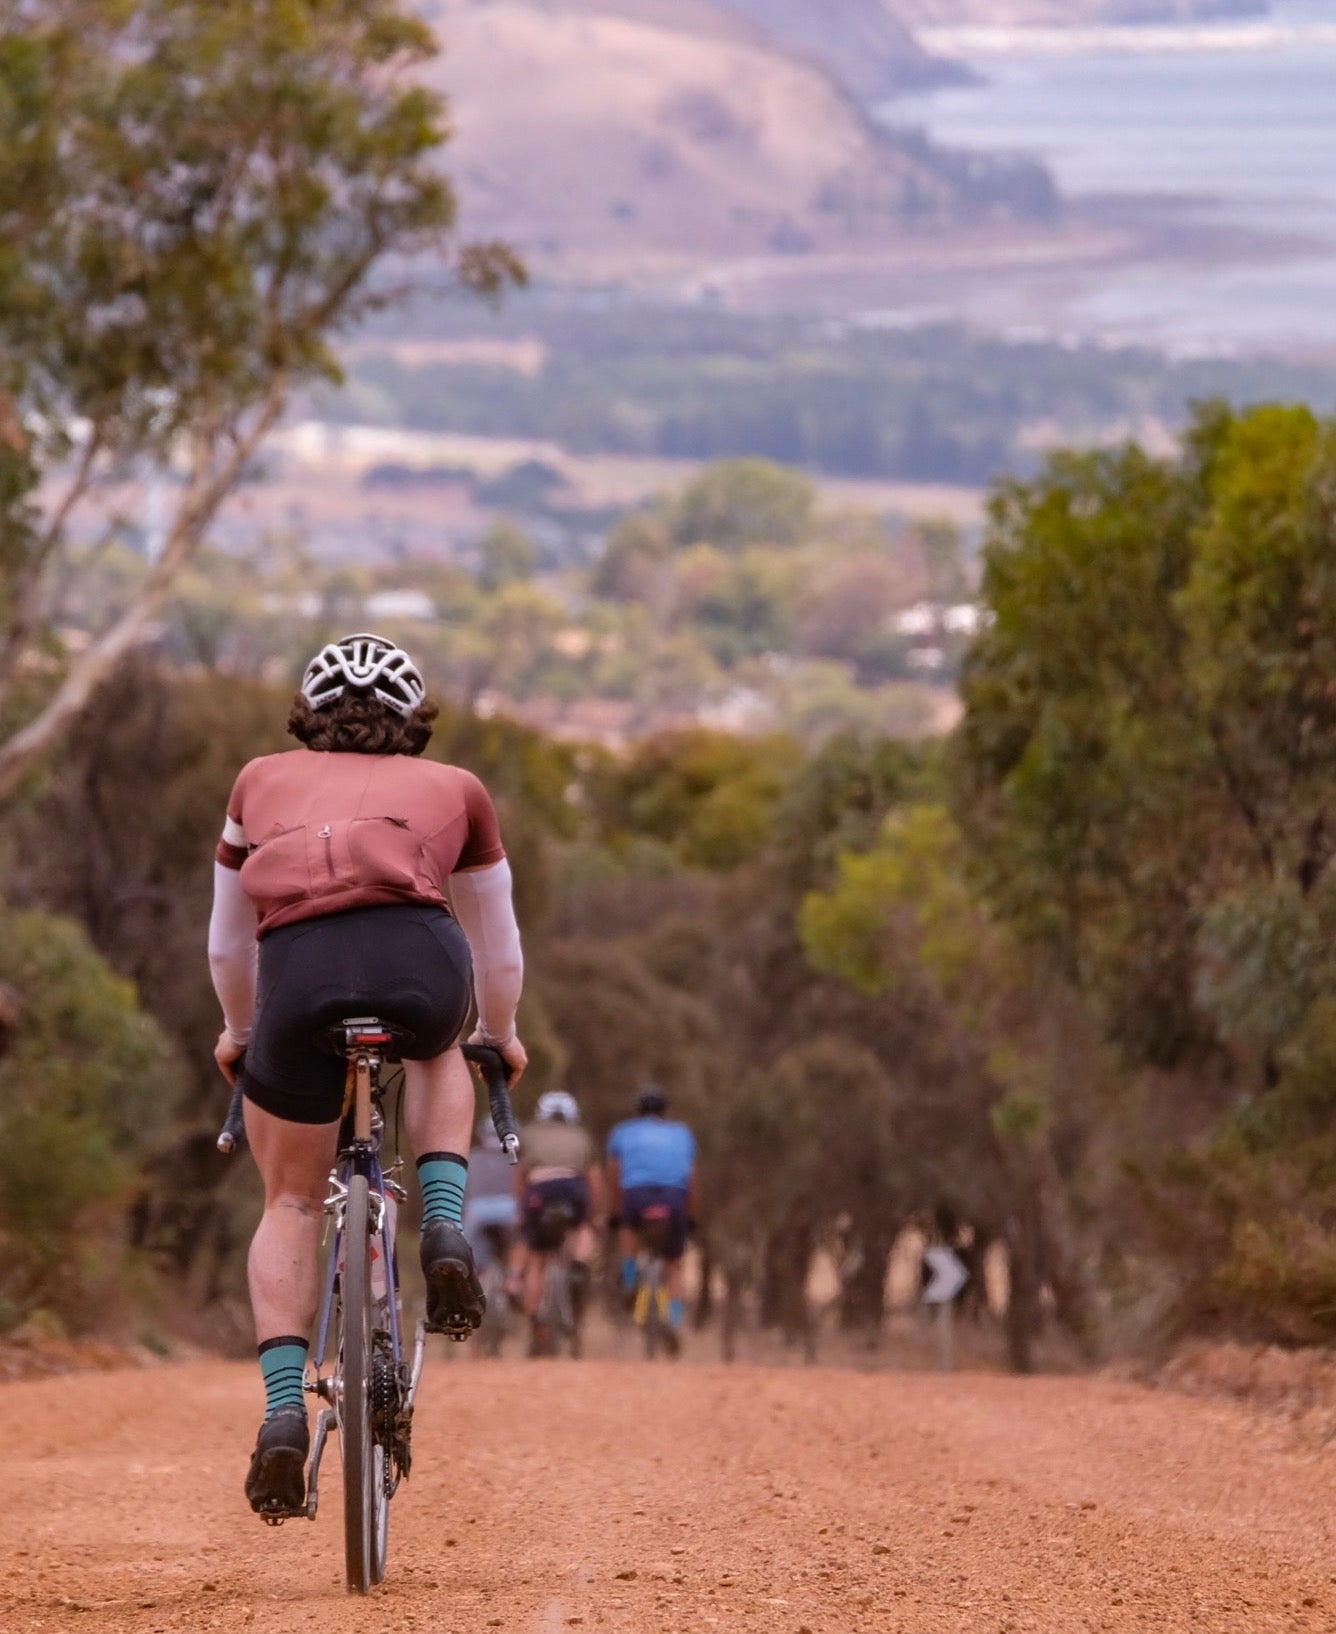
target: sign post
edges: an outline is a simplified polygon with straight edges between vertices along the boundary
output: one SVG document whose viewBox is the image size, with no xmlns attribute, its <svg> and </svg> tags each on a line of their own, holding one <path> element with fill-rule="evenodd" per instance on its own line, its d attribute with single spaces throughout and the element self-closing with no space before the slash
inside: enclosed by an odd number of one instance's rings
<svg viewBox="0 0 1336 1634">
<path fill-rule="evenodd" d="M 923 1303 L 936 1307 L 941 1371 L 952 1371 L 954 1367 L 954 1299 L 968 1280 L 969 1272 L 958 1256 L 949 1247 L 929 1247 L 923 1253 L 931 1277 L 922 1295 Z"/>
</svg>

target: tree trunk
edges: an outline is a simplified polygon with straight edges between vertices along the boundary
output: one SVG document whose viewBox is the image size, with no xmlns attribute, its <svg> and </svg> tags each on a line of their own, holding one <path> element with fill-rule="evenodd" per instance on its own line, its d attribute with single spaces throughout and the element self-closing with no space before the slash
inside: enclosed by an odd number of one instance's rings
<svg viewBox="0 0 1336 1634">
<path fill-rule="evenodd" d="M 843 1331 L 864 1333 L 871 1349 L 878 1345 L 885 1313 L 885 1283 L 889 1258 L 895 1235 L 883 1226 L 856 1228 L 859 1245 L 859 1257 L 851 1275 L 843 1280 L 840 1299 L 840 1326 Z"/>
<path fill-rule="evenodd" d="M 713 1315 L 714 1303 L 713 1283 L 716 1266 L 712 1248 L 707 1240 L 699 1242 L 699 1273 L 700 1279 L 693 1315 L 693 1326 L 696 1331 L 704 1330 Z"/>
<path fill-rule="evenodd" d="M 1004 1238 L 1008 1252 L 1009 1290 L 1005 1321 L 1006 1348 L 1008 1363 L 1013 1372 L 1026 1375 L 1034 1370 L 1033 1345 L 1040 1321 L 1037 1213 L 1034 1195 L 1025 1197 L 1016 1213 L 1008 1220 Z"/>
<path fill-rule="evenodd" d="M 110 677 L 124 656 L 141 642 L 149 625 L 161 613 L 180 574 L 198 550 L 205 531 L 255 451 L 279 417 L 286 399 L 286 375 L 274 379 L 253 425 L 213 467 L 218 451 L 218 437 L 201 456 L 196 478 L 183 499 L 161 553 L 138 592 L 114 623 L 72 662 L 66 676 L 38 715 L 0 745 L 0 804 L 10 797 L 30 770 L 38 765 L 84 711 L 95 691 Z"/>
</svg>

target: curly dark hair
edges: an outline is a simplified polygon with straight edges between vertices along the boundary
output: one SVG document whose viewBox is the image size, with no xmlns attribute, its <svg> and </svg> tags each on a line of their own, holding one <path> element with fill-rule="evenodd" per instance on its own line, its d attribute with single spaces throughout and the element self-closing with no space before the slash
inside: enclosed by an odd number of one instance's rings
<svg viewBox="0 0 1336 1634">
<path fill-rule="evenodd" d="M 314 710 L 298 692 L 287 722 L 287 731 L 311 750 L 378 755 L 420 755 L 428 744 L 439 710 L 436 704 L 427 699 L 406 719 L 369 694 L 346 691 L 344 695 L 322 709 Z"/>
</svg>

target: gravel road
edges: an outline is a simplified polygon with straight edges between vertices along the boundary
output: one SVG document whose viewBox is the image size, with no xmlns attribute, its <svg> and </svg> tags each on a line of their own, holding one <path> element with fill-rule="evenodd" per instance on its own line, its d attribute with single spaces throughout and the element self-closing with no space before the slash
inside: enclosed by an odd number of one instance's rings
<svg viewBox="0 0 1336 1634">
<path fill-rule="evenodd" d="M 393 1503 L 390 1576 L 368 1605 L 343 1595 L 336 1455 L 330 1457 L 320 1520 L 267 1530 L 247 1512 L 240 1489 L 260 1397 L 253 1367 L 200 1363 L 0 1387 L 0 1630 L 154 1634 L 182 1631 L 365 1631 L 657 1634 L 890 1634 L 1258 1633 L 1336 1630 L 1336 1509 L 1332 1457 L 1288 1444 L 1284 1426 L 1235 1408 L 1103 1381 L 595 1363 L 434 1362 L 422 1389 L 414 1476 Z"/>
</svg>

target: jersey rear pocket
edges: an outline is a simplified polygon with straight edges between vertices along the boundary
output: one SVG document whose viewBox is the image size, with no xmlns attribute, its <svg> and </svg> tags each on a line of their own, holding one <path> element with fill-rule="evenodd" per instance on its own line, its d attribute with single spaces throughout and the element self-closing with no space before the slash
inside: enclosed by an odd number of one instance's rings
<svg viewBox="0 0 1336 1634">
<path fill-rule="evenodd" d="M 244 891 L 257 906 L 261 915 L 309 899 L 311 895 L 311 878 L 307 847 L 307 830 L 302 826 L 280 830 L 260 842 L 240 868 L 240 880 Z"/>
<path fill-rule="evenodd" d="M 424 865 L 424 842 L 405 819 L 389 817 L 356 818 L 345 825 L 335 825 L 336 832 L 342 826 L 346 831 L 341 837 L 345 843 L 352 880 L 358 885 L 387 887 L 416 892 L 439 893 L 439 885 L 429 877 Z"/>
</svg>

